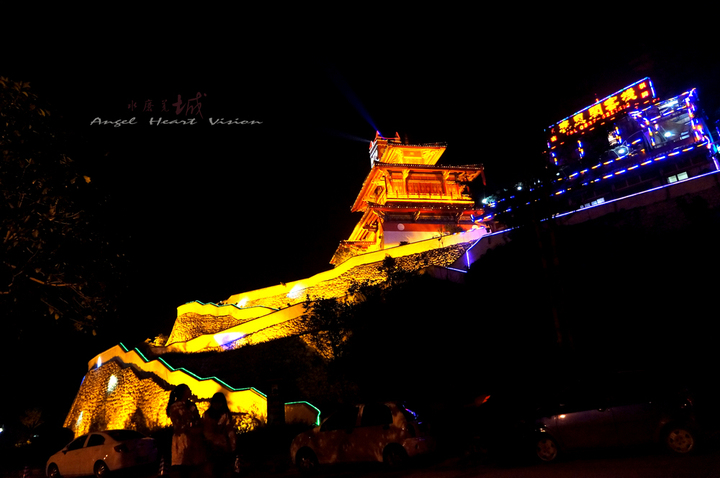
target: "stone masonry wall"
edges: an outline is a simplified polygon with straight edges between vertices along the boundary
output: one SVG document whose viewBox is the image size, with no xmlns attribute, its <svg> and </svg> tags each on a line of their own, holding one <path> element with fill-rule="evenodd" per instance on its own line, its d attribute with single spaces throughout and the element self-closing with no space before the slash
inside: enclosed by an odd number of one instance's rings
<svg viewBox="0 0 720 478">
<path fill-rule="evenodd" d="M 165 411 L 172 387 L 154 377 L 143 377 L 131 367 L 121 367 L 116 361 L 111 361 L 87 373 L 64 424 L 78 436 L 85 433 L 107 429 L 134 429 L 144 433 L 171 425 Z"/>
<path fill-rule="evenodd" d="M 262 306 L 279 308 L 305 301 L 308 295 L 312 298 L 331 298 L 344 296 L 354 283 L 366 282 L 373 284 L 383 282 L 385 278 L 380 270 L 381 261 L 356 267 L 335 278 L 300 291 L 294 298 L 286 295 L 278 295 L 248 302 L 245 306 Z M 471 246 L 470 242 L 401 257 L 395 259 L 397 266 L 401 269 L 408 272 L 415 271 L 432 265 L 445 267 L 451 265 Z"/>
<path fill-rule="evenodd" d="M 279 309 L 306 301 L 309 294 L 311 299 L 326 298 L 335 298 L 345 296 L 348 290 L 353 284 L 366 282 L 370 284 L 378 284 L 385 280 L 384 274 L 381 270 L 382 261 L 358 266 L 335 278 L 298 291 L 294 294 L 285 293 L 248 302 L 244 307 L 261 306 Z M 243 322 L 229 315 L 224 316 L 202 315 L 194 313 L 181 314 L 177 319 L 167 343 L 186 341 L 204 334 L 214 334 L 240 324 Z M 395 259 L 397 267 L 408 272 L 419 270 L 429 266 L 448 266 L 454 263 L 470 247 L 471 243 L 463 243 L 406 256 L 402 256 Z M 275 327 L 273 333 L 267 336 L 267 340 L 281 328 Z M 262 333 L 255 338 L 259 340 Z"/>
<path fill-rule="evenodd" d="M 216 316 L 210 315 L 202 315 L 195 313 L 187 313 L 181 315 L 177 318 L 167 342 L 169 344 L 180 341 L 184 341 L 197 336 L 205 334 L 214 334 L 245 322 L 236 318 L 231 315 Z"/>
</svg>

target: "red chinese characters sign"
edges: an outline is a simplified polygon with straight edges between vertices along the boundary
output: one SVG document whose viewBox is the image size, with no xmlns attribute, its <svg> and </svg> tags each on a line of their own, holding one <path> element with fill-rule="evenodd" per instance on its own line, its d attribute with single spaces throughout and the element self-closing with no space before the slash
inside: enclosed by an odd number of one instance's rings
<svg viewBox="0 0 720 478">
<path fill-rule="evenodd" d="M 573 135 L 593 126 L 596 122 L 609 118 L 622 111 L 653 101 L 655 97 L 654 89 L 649 78 L 645 78 L 633 84 L 564 119 L 551 127 L 550 132 L 550 143 L 551 147 L 561 141 L 564 136 Z"/>
</svg>

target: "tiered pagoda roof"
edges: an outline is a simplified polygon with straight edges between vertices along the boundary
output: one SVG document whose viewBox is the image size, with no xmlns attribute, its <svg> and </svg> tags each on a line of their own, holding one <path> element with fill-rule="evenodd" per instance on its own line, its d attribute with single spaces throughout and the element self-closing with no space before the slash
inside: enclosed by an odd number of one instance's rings
<svg viewBox="0 0 720 478">
<path fill-rule="evenodd" d="M 457 166 L 436 164 L 447 147 L 445 143 L 427 143 L 419 144 L 403 143 L 398 134 L 393 138 L 384 138 L 378 133 L 370 146 L 371 168 L 351 209 L 352 212 L 363 212 L 363 216 L 358 223 L 347 241 L 342 241 L 331 262 L 336 265 L 355 254 L 378 249 L 444 233 L 451 229 L 466 230 L 472 226 L 476 216 L 480 216 L 484 211 L 476 209 L 468 184 L 480 176 L 484 179 L 484 167 L 480 164 Z M 389 225 L 392 230 L 390 241 L 384 231 Z"/>
</svg>

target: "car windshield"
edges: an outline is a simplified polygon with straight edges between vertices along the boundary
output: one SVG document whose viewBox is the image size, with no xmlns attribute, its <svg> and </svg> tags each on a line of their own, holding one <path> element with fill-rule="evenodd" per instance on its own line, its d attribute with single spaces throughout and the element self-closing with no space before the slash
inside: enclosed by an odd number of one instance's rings
<svg viewBox="0 0 720 478">
<path fill-rule="evenodd" d="M 133 430 L 110 430 L 105 432 L 112 438 L 116 441 L 123 441 L 135 439 L 140 439 L 145 438 L 145 435 Z"/>
<path fill-rule="evenodd" d="M 355 427 L 358 414 L 358 408 L 355 406 L 343 406 L 335 412 L 330 415 L 322 424 L 322 430 L 327 431 L 349 429 Z"/>
<path fill-rule="evenodd" d="M 82 448 L 88 435 L 84 435 L 79 437 L 73 441 L 66 447 L 68 451 L 76 450 Z"/>
</svg>

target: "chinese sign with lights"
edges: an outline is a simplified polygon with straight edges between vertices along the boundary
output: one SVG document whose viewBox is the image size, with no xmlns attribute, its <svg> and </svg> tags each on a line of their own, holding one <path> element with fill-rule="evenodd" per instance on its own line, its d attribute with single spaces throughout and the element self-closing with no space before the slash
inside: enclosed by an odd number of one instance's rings
<svg viewBox="0 0 720 478">
<path fill-rule="evenodd" d="M 580 133 L 590 128 L 598 122 L 612 117 L 618 113 L 655 100 L 655 93 L 650 79 L 646 77 L 605 98 L 562 120 L 550 128 L 550 146 L 563 141 L 565 137 Z"/>
</svg>

